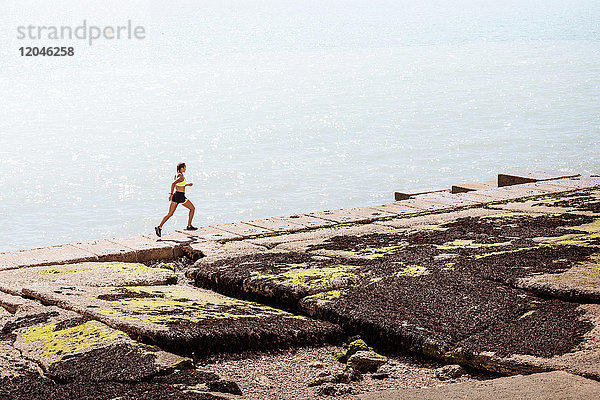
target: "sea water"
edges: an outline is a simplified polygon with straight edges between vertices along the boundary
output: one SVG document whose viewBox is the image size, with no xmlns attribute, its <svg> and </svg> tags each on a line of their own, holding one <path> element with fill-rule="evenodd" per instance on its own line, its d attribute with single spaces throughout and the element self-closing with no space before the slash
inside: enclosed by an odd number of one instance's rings
<svg viewBox="0 0 600 400">
<path fill-rule="evenodd" d="M 498 172 L 519 169 L 549 168 L 586 173 L 600 173 L 600 3 L 596 0 L 554 1 L 325 1 L 238 1 L 118 2 L 14 2 L 5 5 L 0 20 L 4 35 L 0 48 L 0 251 L 151 232 L 168 209 L 168 195 L 177 162 L 187 162 L 186 181 L 195 183 L 185 193 L 196 206 L 196 226 L 336 208 L 373 205 L 392 201 L 394 190 L 494 179 Z M 87 24 L 120 25 L 130 20 L 146 29 L 144 40 L 97 41 L 90 46 L 86 41 L 18 40 L 18 25 L 80 25 L 85 20 Z M 21 57 L 19 46 L 73 45 L 74 57 Z M 163 229 L 167 231 L 186 226 L 187 214 L 181 206 Z"/>
</svg>

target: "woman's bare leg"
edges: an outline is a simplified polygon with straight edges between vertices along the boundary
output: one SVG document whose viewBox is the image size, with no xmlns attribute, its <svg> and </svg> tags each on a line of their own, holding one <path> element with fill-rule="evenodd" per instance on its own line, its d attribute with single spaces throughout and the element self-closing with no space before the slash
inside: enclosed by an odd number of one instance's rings
<svg viewBox="0 0 600 400">
<path fill-rule="evenodd" d="M 168 214 L 164 216 L 159 226 L 161 228 L 168 220 L 174 213 L 178 205 L 178 203 L 172 202 L 171 201 L 169 209 Z"/>
<path fill-rule="evenodd" d="M 195 207 L 191 201 L 189 200 L 186 201 L 186 202 L 182 204 L 185 207 L 189 209 L 188 226 L 191 226 L 195 211 Z"/>
</svg>

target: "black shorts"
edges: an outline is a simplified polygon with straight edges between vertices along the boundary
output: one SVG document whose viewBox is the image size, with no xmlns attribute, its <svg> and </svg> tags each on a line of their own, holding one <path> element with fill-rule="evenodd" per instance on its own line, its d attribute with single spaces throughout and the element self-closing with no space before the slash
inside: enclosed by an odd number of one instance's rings
<svg viewBox="0 0 600 400">
<path fill-rule="evenodd" d="M 182 204 L 186 202 L 187 200 L 186 196 L 185 196 L 184 192 L 181 192 L 177 191 L 173 194 L 172 201 L 179 204 Z"/>
</svg>

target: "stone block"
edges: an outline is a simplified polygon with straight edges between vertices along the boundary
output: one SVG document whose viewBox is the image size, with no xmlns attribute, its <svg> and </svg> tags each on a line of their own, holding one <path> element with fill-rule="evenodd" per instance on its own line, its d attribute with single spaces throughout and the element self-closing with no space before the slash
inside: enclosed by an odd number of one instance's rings
<svg viewBox="0 0 600 400">
<path fill-rule="evenodd" d="M 9 312 L 14 314 L 16 312 L 21 308 L 34 307 L 37 303 L 31 300 L 28 300 L 21 297 L 0 291 L 0 304 L 1 308 Z"/>
<path fill-rule="evenodd" d="M 88 251 L 87 251 L 68 244 L 38 248 L 27 250 L 22 250 L 3 253 L 2 256 L 5 260 L 19 267 L 39 266 L 55 264 L 63 264 L 90 261 L 97 261 L 98 257 L 94 254 Z"/>
<path fill-rule="evenodd" d="M 319 228 L 331 226 L 335 224 L 335 222 L 324 219 L 302 214 L 297 214 L 289 216 L 277 217 L 278 219 L 300 225 L 310 229 L 314 229 Z"/>
<path fill-rule="evenodd" d="M 197 230 L 192 233 L 188 233 L 188 231 L 177 231 L 180 233 L 188 235 L 204 240 L 222 241 L 237 240 L 242 239 L 241 235 L 236 234 L 217 228 L 214 226 L 209 226 L 207 227 L 201 227 Z"/>
<path fill-rule="evenodd" d="M 278 217 L 274 217 L 270 218 L 260 219 L 255 220 L 247 221 L 245 223 L 261 228 L 276 232 L 294 232 L 306 229 L 306 226 L 285 220 Z"/>
<path fill-rule="evenodd" d="M 500 187 L 533 182 L 559 179 L 564 178 L 569 178 L 578 176 L 580 175 L 562 171 L 548 170 L 542 170 L 519 171 L 512 173 L 502 173 L 498 174 L 498 186 Z"/>
<path fill-rule="evenodd" d="M 5 256 L 6 253 L 0 253 L 0 270 L 11 269 L 18 268 L 18 265 L 10 261 L 10 256 Z"/>
<path fill-rule="evenodd" d="M 449 189 L 443 188 L 434 187 L 432 188 L 425 188 L 395 192 L 395 200 L 399 201 L 408 199 L 419 195 L 432 193 L 449 192 Z"/>
<path fill-rule="evenodd" d="M 152 260 L 167 259 L 174 258 L 175 254 L 174 250 L 175 246 L 173 244 L 166 242 L 161 242 L 157 240 L 158 238 L 151 239 L 142 235 L 136 235 L 138 236 L 133 236 L 114 238 L 108 239 L 109 241 L 119 245 L 125 246 L 132 249 L 136 252 L 135 260 L 138 262 L 144 262 Z"/>
<path fill-rule="evenodd" d="M 600 187 L 600 176 L 583 176 L 567 179 L 562 179 L 545 182 L 549 185 L 565 188 L 566 190 L 583 189 L 587 189 L 596 187 Z"/>
<path fill-rule="evenodd" d="M 250 243 L 246 241 L 241 240 L 239 241 L 230 241 L 223 243 L 215 241 L 204 241 L 192 243 L 190 246 L 193 251 L 198 252 L 198 254 L 201 258 L 196 262 L 196 265 L 200 265 L 205 263 L 212 262 L 222 259 L 230 258 L 245 255 L 255 254 L 266 251 L 265 247 Z"/>
<path fill-rule="evenodd" d="M 470 193 L 469 194 L 474 197 L 479 196 L 487 198 L 492 201 L 502 201 L 543 195 L 549 193 L 538 188 L 522 187 L 522 185 L 513 185 L 515 186 L 501 187 L 493 189 L 482 190 Z"/>
<path fill-rule="evenodd" d="M 405 206 L 402 201 L 398 202 L 390 203 L 372 207 L 372 208 L 393 214 L 405 216 L 408 215 L 421 213 L 424 210 L 417 208 Z"/>
<path fill-rule="evenodd" d="M 427 201 L 434 202 L 447 205 L 453 207 L 458 207 L 471 206 L 481 204 L 485 202 L 490 200 L 485 200 L 480 197 L 474 197 L 469 194 L 465 193 L 454 194 L 448 193 L 434 193 L 432 194 L 428 194 L 416 196 L 415 199 Z"/>
<path fill-rule="evenodd" d="M 455 194 L 456 193 L 463 193 L 467 192 L 487 189 L 491 189 L 499 186 L 496 180 L 491 181 L 483 181 L 466 183 L 455 185 L 453 185 L 451 189 L 451 193 Z"/>
<path fill-rule="evenodd" d="M 404 200 L 399 202 L 402 206 L 419 209 L 423 212 L 435 211 L 447 209 L 449 210 L 455 207 L 450 204 L 448 204 L 438 201 L 426 200 L 418 198 L 410 198 L 412 199 Z"/>
<path fill-rule="evenodd" d="M 556 193 L 565 192 L 571 189 L 568 187 L 561 187 L 560 185 L 556 185 L 555 182 L 559 182 L 563 180 L 557 181 L 545 181 L 523 184 L 517 186 L 520 188 L 537 190 L 549 193 Z"/>
<path fill-rule="evenodd" d="M 274 231 L 269 229 L 261 228 L 256 226 L 250 225 L 244 222 L 238 222 L 234 223 L 228 223 L 215 225 L 211 225 L 211 227 L 233 234 L 237 235 L 240 237 L 245 238 L 255 236 L 266 235 L 274 233 Z"/>
<path fill-rule="evenodd" d="M 307 215 L 329 220 L 338 223 L 365 223 L 388 217 L 395 217 L 397 214 L 371 207 L 361 207 L 359 208 L 352 208 L 328 210 L 324 211 L 309 213 Z"/>
<path fill-rule="evenodd" d="M 132 262 L 136 260 L 136 251 L 133 249 L 126 246 L 115 243 L 105 239 L 100 240 L 95 240 L 73 243 L 70 244 L 75 247 L 96 255 L 99 261 L 115 261 Z"/>
</svg>

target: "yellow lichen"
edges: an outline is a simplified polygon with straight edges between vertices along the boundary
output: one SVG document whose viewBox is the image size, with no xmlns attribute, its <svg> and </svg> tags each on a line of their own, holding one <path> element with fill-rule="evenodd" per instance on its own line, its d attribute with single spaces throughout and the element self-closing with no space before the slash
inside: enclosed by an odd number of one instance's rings
<svg viewBox="0 0 600 400">
<path fill-rule="evenodd" d="M 345 252 L 346 254 L 367 259 L 374 259 L 383 257 L 388 254 L 393 254 L 404 248 L 408 246 L 408 244 L 401 244 L 399 245 L 394 245 L 385 247 L 377 248 L 368 248 L 357 251 L 349 251 Z"/>
<path fill-rule="evenodd" d="M 425 267 L 417 265 L 409 265 L 404 268 L 404 269 L 400 271 L 395 273 L 395 276 L 402 277 L 415 277 L 423 275 L 428 271 Z"/>
<path fill-rule="evenodd" d="M 491 247 L 495 247 L 508 245 L 512 242 L 508 241 L 507 242 L 491 243 L 476 243 L 472 240 L 466 240 L 458 239 L 451 242 L 446 243 L 443 245 L 435 245 L 436 248 L 442 250 L 450 250 L 460 248 L 472 248 Z"/>
<path fill-rule="evenodd" d="M 164 325 L 179 321 L 197 322 L 208 319 L 223 319 L 260 318 L 277 315 L 292 316 L 274 308 L 255 303 L 224 297 L 212 292 L 190 289 L 182 287 L 166 287 L 137 287 L 113 288 L 112 293 L 147 293 L 148 297 L 117 298 L 113 300 L 100 300 L 104 303 L 110 304 L 112 311 L 102 310 L 102 314 L 110 316 L 117 316 L 121 319 L 148 321 L 160 325 Z"/>
<path fill-rule="evenodd" d="M 279 274 L 261 274 L 256 277 L 256 279 L 264 279 L 273 280 L 280 284 L 288 286 L 308 286 L 312 288 L 331 283 L 334 279 L 345 278 L 350 278 L 356 275 L 352 272 L 360 266 L 339 264 L 330 267 L 289 270 Z"/>
<path fill-rule="evenodd" d="M 95 347 L 102 343 L 108 342 L 123 336 L 126 337 L 124 333 L 112 329 L 104 325 L 94 321 L 89 321 L 82 324 L 60 330 L 56 330 L 57 324 L 51 324 L 32 328 L 24 332 L 23 335 L 28 342 L 34 342 L 39 341 L 43 342 L 43 346 L 41 350 L 42 355 L 52 358 L 52 362 L 58 361 L 65 355 L 84 351 Z"/>
<path fill-rule="evenodd" d="M 82 266 L 79 268 L 73 268 L 67 267 L 59 268 L 57 267 L 44 269 L 41 273 L 50 274 L 70 274 L 95 271 L 109 271 L 118 273 L 138 275 L 147 272 L 152 272 L 156 271 L 156 268 L 152 268 L 139 263 L 101 263 L 97 264 L 93 264 Z"/>
<path fill-rule="evenodd" d="M 548 244 L 541 244 L 537 246 L 526 247 L 510 250 L 493 252 L 475 255 L 471 256 L 476 259 L 480 258 L 483 258 L 496 255 L 513 253 L 540 248 L 551 246 Z"/>
<path fill-rule="evenodd" d="M 318 304 L 322 304 L 336 299 L 340 297 L 341 295 L 341 291 L 337 290 L 332 290 L 328 291 L 319 293 L 309 296 L 307 296 L 307 299 L 314 299 Z"/>
</svg>

